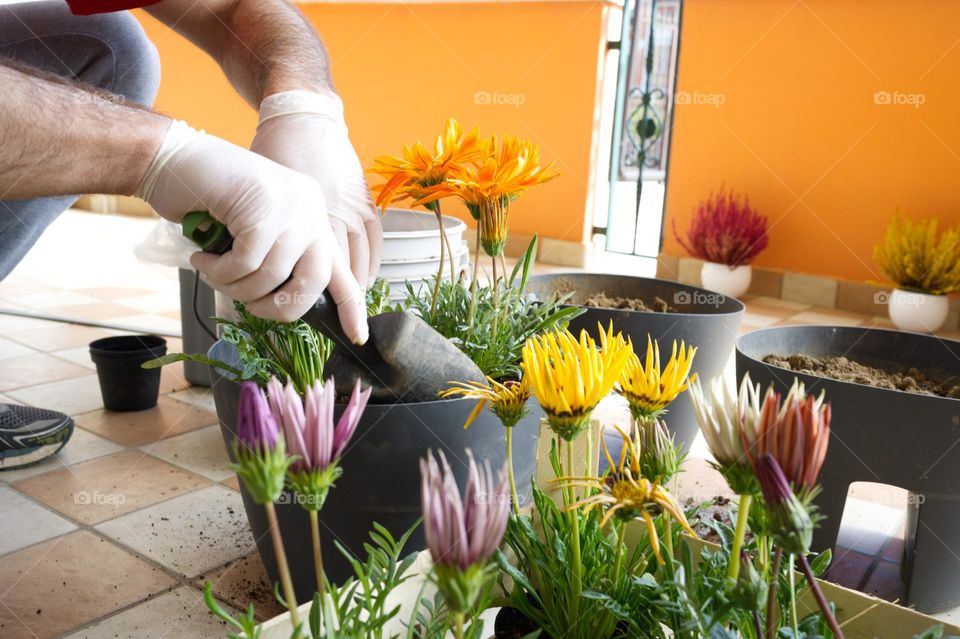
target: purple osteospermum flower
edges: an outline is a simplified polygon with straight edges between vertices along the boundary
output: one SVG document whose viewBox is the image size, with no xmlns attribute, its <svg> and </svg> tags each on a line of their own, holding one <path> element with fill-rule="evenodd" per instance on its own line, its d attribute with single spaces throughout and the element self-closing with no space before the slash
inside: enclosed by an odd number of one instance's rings
<svg viewBox="0 0 960 639">
<path fill-rule="evenodd" d="M 431 453 L 420 462 L 421 472 L 422 506 L 427 543 L 435 565 L 464 570 L 487 561 L 497 549 L 505 532 L 510 504 L 507 492 L 506 474 L 502 469 L 496 483 L 488 461 L 482 467 L 477 465 L 471 452 L 467 451 L 469 462 L 467 485 L 462 499 L 451 468 L 442 452 L 438 452 L 439 462 Z"/>
<path fill-rule="evenodd" d="M 237 413 L 236 439 L 245 447 L 251 450 L 271 450 L 276 447 L 279 437 L 279 428 L 261 389 L 255 383 L 247 381 L 242 384 Z"/>
<path fill-rule="evenodd" d="M 270 408 L 283 430 L 290 454 L 298 457 L 292 467 L 293 472 L 324 471 L 342 455 L 355 431 L 371 394 L 370 389 L 361 392 L 359 379 L 343 414 L 334 426 L 334 410 L 336 399 L 333 380 L 329 380 L 324 384 L 318 380 L 306 389 L 305 398 L 301 399 L 292 383 L 283 386 L 276 378 L 272 378 L 268 384 Z"/>
</svg>

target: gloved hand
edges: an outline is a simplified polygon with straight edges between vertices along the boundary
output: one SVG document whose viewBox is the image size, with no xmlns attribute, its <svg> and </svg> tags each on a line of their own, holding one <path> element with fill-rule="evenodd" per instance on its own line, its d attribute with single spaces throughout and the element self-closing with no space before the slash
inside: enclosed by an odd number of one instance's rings
<svg viewBox="0 0 960 639">
<path fill-rule="evenodd" d="M 343 106 L 339 97 L 332 93 L 325 94 L 296 90 L 272 94 L 261 102 L 258 128 L 250 149 L 289 168 L 309 175 L 318 181 L 326 199 L 332 227 L 344 252 L 348 254 L 352 272 L 361 286 L 366 288 L 378 271 L 382 244 L 382 230 L 379 216 L 371 204 L 361 164 L 349 140 L 343 116 Z"/>
<path fill-rule="evenodd" d="M 192 129 L 183 122 L 174 121 L 136 193 L 166 219 L 177 222 L 190 210 L 204 209 L 226 225 L 234 239 L 233 248 L 221 256 L 198 252 L 190 260 L 208 283 L 232 298 L 248 303 L 249 310 L 257 316 L 284 321 L 299 319 L 327 287 L 338 306 L 344 332 L 357 344 L 367 341 L 365 295 L 355 280 L 330 228 L 323 194 L 316 180 L 223 140 Z"/>
</svg>

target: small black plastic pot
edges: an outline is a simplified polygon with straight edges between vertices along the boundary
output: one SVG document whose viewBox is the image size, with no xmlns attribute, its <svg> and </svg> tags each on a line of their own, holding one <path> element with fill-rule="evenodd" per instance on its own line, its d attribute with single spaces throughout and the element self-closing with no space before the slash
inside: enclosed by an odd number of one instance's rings
<svg viewBox="0 0 960 639">
<path fill-rule="evenodd" d="M 120 412 L 145 410 L 157 405 L 161 372 L 159 368 L 148 370 L 142 368 L 141 364 L 166 354 L 166 341 L 161 337 L 150 335 L 123 335 L 99 339 L 90 344 L 91 359 L 95 363 L 104 406 L 108 410 Z"/>
<path fill-rule="evenodd" d="M 772 383 L 780 393 L 786 393 L 795 377 L 801 379 L 812 394 L 823 391 L 832 408 L 830 442 L 819 480 L 822 490 L 815 501 L 822 519 L 813 537 L 815 551 L 835 546 L 850 483 L 873 482 L 895 485 L 909 491 L 905 561 L 901 571 L 907 582 L 906 604 L 922 612 L 935 612 L 960 606 L 960 455 L 960 400 L 882 388 L 795 372 L 763 362 L 768 354 L 787 355 L 800 353 L 817 357 L 844 356 L 851 360 L 888 370 L 903 370 L 913 367 L 945 378 L 960 378 L 960 342 L 930 335 L 859 327 L 817 326 L 792 326 L 761 329 L 745 334 L 737 342 L 736 366 L 738 379 L 748 372 L 752 381 L 766 387 Z"/>
<path fill-rule="evenodd" d="M 576 335 L 586 329 L 595 339 L 599 339 L 598 324 L 606 328 L 612 321 L 614 329 L 632 340 L 635 350 L 642 358 L 645 352 L 648 335 L 659 342 L 662 357 L 668 357 L 672 339 L 697 347 L 692 370 L 702 379 L 707 380 L 722 373 L 732 353 L 745 308 L 739 300 L 700 288 L 667 280 L 619 275 L 572 272 L 533 276 L 529 279 L 527 291 L 547 300 L 557 293 L 572 293 L 569 303 L 585 308 L 585 312 L 570 322 L 569 329 Z M 678 443 L 689 448 L 699 431 L 688 393 L 683 393 L 671 406 L 664 419 L 668 428 L 676 437 Z M 583 306 L 588 298 L 601 291 L 612 297 L 637 298 L 651 303 L 658 296 L 680 311 L 667 313 L 595 308 Z M 615 437 L 608 444 L 619 447 L 619 438 Z"/>
<path fill-rule="evenodd" d="M 349 564 L 333 543 L 337 540 L 357 557 L 366 557 L 363 547 L 376 521 L 398 538 L 421 517 L 419 460 L 430 450 L 444 452 L 461 486 L 466 483 L 467 459 L 464 451 L 469 447 L 479 463 L 489 459 L 495 469 L 505 462 L 505 429 L 490 412 L 484 409 L 467 430 L 462 427 L 475 405 L 475 400 L 457 399 L 408 404 L 368 404 L 341 464 L 343 473 L 320 512 L 322 550 L 327 578 L 338 583 L 353 574 Z M 276 509 L 298 601 L 308 601 L 315 589 L 309 520 L 306 511 L 286 493 Z M 513 429 L 513 451 L 516 482 L 521 501 L 529 500 L 530 480 L 535 471 L 540 409 L 531 401 L 532 412 Z M 223 437 L 231 456 L 240 386 L 212 368 L 211 383 Z M 264 509 L 240 486 L 250 526 L 271 582 L 279 579 Z M 236 362 L 233 346 L 219 340 L 209 351 L 210 357 L 229 363 Z M 417 528 L 406 548 L 407 552 L 424 549 L 426 542 L 421 528 Z M 335 413 L 338 418 L 345 406 L 337 406 Z"/>
</svg>

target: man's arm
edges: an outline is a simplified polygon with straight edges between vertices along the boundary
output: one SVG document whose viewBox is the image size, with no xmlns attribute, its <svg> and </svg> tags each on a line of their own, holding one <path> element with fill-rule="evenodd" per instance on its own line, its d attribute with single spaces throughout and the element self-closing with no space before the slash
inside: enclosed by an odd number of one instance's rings
<svg viewBox="0 0 960 639">
<path fill-rule="evenodd" d="M 122 104 L 115 95 L 87 89 L 59 78 L 0 59 L 0 122 L 0 200 L 87 193 L 133 194 L 156 153 L 170 123 L 169 119 L 146 110 Z"/>
<path fill-rule="evenodd" d="M 146 8 L 148 12 L 186 37 L 209 54 L 218 63 L 233 86 L 252 107 L 258 108 L 263 98 L 278 92 L 296 89 L 321 93 L 332 92 L 327 53 L 321 41 L 303 15 L 286 0 L 165 0 Z"/>
</svg>

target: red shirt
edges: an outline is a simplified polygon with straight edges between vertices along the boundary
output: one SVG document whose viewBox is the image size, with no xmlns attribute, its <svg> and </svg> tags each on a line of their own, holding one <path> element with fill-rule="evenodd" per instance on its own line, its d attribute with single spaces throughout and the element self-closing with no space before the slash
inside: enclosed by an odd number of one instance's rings
<svg viewBox="0 0 960 639">
<path fill-rule="evenodd" d="M 72 13 L 76 15 L 88 15 L 120 11 L 152 5 L 161 0 L 66 0 Z"/>
</svg>

